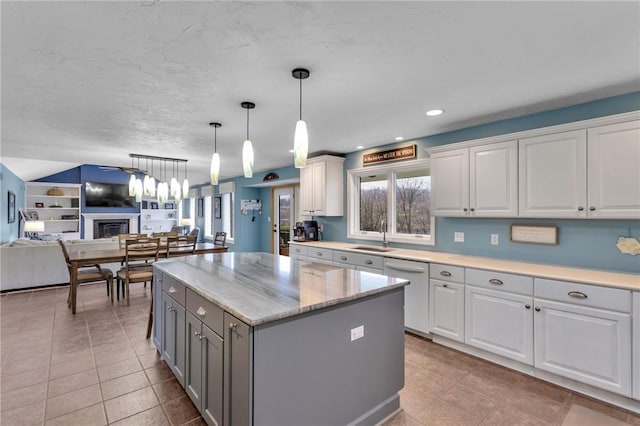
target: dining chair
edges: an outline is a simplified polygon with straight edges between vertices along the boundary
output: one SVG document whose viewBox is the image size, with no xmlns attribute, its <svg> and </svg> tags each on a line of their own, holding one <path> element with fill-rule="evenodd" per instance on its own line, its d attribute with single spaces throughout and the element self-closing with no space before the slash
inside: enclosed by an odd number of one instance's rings
<svg viewBox="0 0 640 426">
<path fill-rule="evenodd" d="M 126 234 L 120 234 L 118 235 L 119 243 L 119 248 L 124 249 L 125 247 L 125 241 L 128 239 L 133 239 L 146 238 L 148 234 L 138 233 L 128 233 Z"/>
<path fill-rule="evenodd" d="M 225 244 L 227 234 L 226 232 L 218 231 L 220 232 L 216 232 L 213 243 L 214 243 L 215 246 L 224 246 Z"/>
<path fill-rule="evenodd" d="M 161 238 L 174 237 L 179 235 L 178 232 L 174 231 L 169 231 L 167 232 L 153 232 L 152 235 L 153 238 Z"/>
<path fill-rule="evenodd" d="M 167 237 L 166 253 L 166 257 L 171 257 L 182 256 L 195 253 L 195 250 L 197 239 L 195 236 L 179 236 L 175 237 Z"/>
<path fill-rule="evenodd" d="M 196 236 L 197 239 L 199 239 L 200 229 L 199 227 L 195 227 L 190 231 L 189 235 Z"/>
<path fill-rule="evenodd" d="M 160 242 L 160 238 L 140 238 L 135 240 L 129 239 L 125 241 L 125 266 L 118 271 L 117 276 L 118 280 L 122 282 L 124 286 L 124 291 L 127 305 L 129 305 L 130 299 L 130 283 L 143 282 L 145 283 L 153 281 L 153 262 L 157 261 L 159 254 Z"/>
<path fill-rule="evenodd" d="M 97 264 L 95 265 L 87 266 L 78 269 L 76 275 L 76 283 L 79 285 L 84 283 L 100 281 L 104 280 L 107 288 L 107 296 L 111 298 L 111 302 L 113 303 L 113 273 L 110 269 L 102 268 Z M 62 240 L 57 240 L 63 253 L 68 270 L 70 279 L 69 292 L 67 303 L 69 304 L 71 300 L 71 291 L 72 293 L 71 283 L 73 276 L 72 266 L 68 252 Z"/>
</svg>

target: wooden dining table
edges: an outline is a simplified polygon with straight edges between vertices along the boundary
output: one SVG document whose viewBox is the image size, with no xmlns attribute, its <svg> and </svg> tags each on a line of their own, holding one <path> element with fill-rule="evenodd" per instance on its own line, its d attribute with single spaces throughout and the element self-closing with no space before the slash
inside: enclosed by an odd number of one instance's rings
<svg viewBox="0 0 640 426">
<path fill-rule="evenodd" d="M 70 295 L 70 306 L 72 310 L 72 314 L 76 314 L 76 300 L 78 283 L 77 278 L 78 269 L 82 267 L 108 263 L 124 262 L 126 258 L 126 250 L 123 248 L 116 248 L 112 249 L 92 250 L 70 252 L 69 255 L 71 265 L 70 284 L 71 288 Z M 221 253 L 227 251 L 229 247 L 216 245 L 209 243 L 198 243 L 195 248 L 195 254 Z M 159 257 L 161 258 L 166 257 L 166 250 L 161 246 Z M 185 252 L 184 255 L 191 255 L 191 252 Z M 173 251 L 172 256 L 177 255 Z"/>
</svg>

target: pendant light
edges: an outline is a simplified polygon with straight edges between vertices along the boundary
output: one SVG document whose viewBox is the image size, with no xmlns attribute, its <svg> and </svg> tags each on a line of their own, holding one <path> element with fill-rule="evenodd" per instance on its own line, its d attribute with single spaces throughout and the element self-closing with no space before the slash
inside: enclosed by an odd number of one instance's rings
<svg viewBox="0 0 640 426">
<path fill-rule="evenodd" d="M 189 189 L 189 185 L 187 169 L 187 161 L 184 162 L 185 166 L 185 179 L 183 180 L 182 189 L 182 194 L 183 198 L 187 198 L 188 197 Z"/>
<path fill-rule="evenodd" d="M 308 135 L 306 123 L 302 119 L 302 80 L 308 78 L 310 74 L 309 70 L 302 68 L 297 68 L 292 71 L 292 76 L 300 81 L 299 100 L 300 104 L 299 111 L 300 112 L 299 119 L 296 124 L 294 139 L 294 164 L 295 168 L 303 168 L 306 166 L 308 150 Z"/>
<path fill-rule="evenodd" d="M 131 197 L 135 196 L 135 185 L 136 177 L 134 172 L 133 171 L 134 164 L 133 161 L 134 161 L 132 156 L 131 159 L 131 168 L 132 170 L 129 181 L 129 196 Z"/>
<path fill-rule="evenodd" d="M 168 186 L 166 182 L 166 159 L 164 162 L 164 179 L 161 179 L 161 181 L 158 185 L 157 190 L 158 203 L 165 203 L 168 199 Z M 161 170 L 161 178 L 162 176 L 162 168 Z"/>
<path fill-rule="evenodd" d="M 222 123 L 212 122 L 208 124 L 214 128 L 214 152 L 212 156 L 210 170 L 210 179 L 211 185 L 218 185 L 220 166 L 220 157 L 217 151 L 217 128 L 221 127 Z"/>
<path fill-rule="evenodd" d="M 176 162 L 172 160 L 172 175 L 170 183 L 170 196 L 175 198 L 176 192 L 179 188 L 179 185 L 177 180 L 175 176 L 175 166 Z"/>
<path fill-rule="evenodd" d="M 136 202 L 140 202 L 142 201 L 143 191 L 143 183 L 141 179 L 137 178 L 135 181 L 134 188 L 135 200 Z M 138 165 L 137 169 L 139 170 L 140 169 L 140 165 L 139 158 L 138 159 Z"/>
<path fill-rule="evenodd" d="M 154 177 L 153 176 L 153 159 L 151 159 L 151 173 L 149 176 L 149 196 L 152 197 L 156 197 L 156 182 Z"/>
<path fill-rule="evenodd" d="M 242 157 L 243 155 L 243 170 L 245 178 L 251 178 L 253 174 L 254 153 L 253 150 L 252 143 L 249 138 L 249 110 L 255 108 L 255 104 L 251 102 L 242 102 L 241 106 L 247 110 L 247 137 L 243 144 Z"/>
</svg>

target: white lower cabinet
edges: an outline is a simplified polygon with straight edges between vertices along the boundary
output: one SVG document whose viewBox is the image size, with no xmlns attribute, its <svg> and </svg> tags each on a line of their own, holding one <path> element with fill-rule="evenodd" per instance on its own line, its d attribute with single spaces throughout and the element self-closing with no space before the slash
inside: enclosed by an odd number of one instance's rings
<svg viewBox="0 0 640 426">
<path fill-rule="evenodd" d="M 536 299 L 535 304 L 535 367 L 616 393 L 630 396 L 631 390 L 631 316 L 627 314 L 558 302 Z"/>
<path fill-rule="evenodd" d="M 634 292 L 633 297 L 633 316 L 634 320 L 633 327 L 633 338 L 632 336 L 633 346 L 632 353 L 634 361 L 632 367 L 634 377 L 633 382 L 633 398 L 640 400 L 640 291 L 638 292 Z"/>
<path fill-rule="evenodd" d="M 465 289 L 465 343 L 484 350 L 531 365 L 533 364 L 533 316 L 531 306 L 534 298 L 528 296 L 493 290 L 467 285 Z"/>
<path fill-rule="evenodd" d="M 463 284 L 454 283 L 431 279 L 429 284 L 430 288 L 429 313 L 431 328 L 431 332 L 451 339 L 457 341 L 464 342 L 464 320 L 465 316 L 464 309 L 464 302 L 465 292 Z"/>
<path fill-rule="evenodd" d="M 429 333 L 429 317 L 428 313 L 429 299 L 429 264 L 427 263 L 395 259 L 385 258 L 383 274 L 389 276 L 397 277 L 410 280 L 410 284 L 406 286 L 404 292 L 405 314 L 405 327 L 423 334 Z"/>
</svg>

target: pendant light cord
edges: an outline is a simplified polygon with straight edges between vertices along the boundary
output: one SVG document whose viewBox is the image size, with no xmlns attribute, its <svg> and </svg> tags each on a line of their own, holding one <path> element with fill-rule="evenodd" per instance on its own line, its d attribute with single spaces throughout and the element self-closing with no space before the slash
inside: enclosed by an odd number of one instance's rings
<svg viewBox="0 0 640 426">
<path fill-rule="evenodd" d="M 247 140 L 250 140 L 249 135 L 249 108 L 247 108 Z"/>
<path fill-rule="evenodd" d="M 300 84 L 300 88 L 299 93 L 300 94 L 299 98 L 299 102 L 300 120 L 302 120 L 302 79 L 299 79 Z"/>
<path fill-rule="evenodd" d="M 214 126 L 214 153 L 217 153 L 217 128 L 218 127 Z"/>
</svg>

